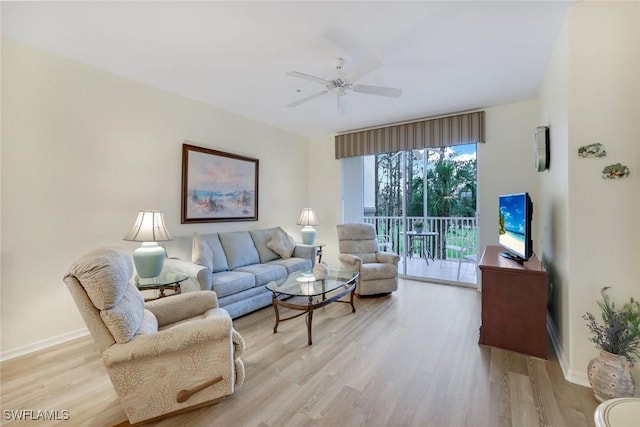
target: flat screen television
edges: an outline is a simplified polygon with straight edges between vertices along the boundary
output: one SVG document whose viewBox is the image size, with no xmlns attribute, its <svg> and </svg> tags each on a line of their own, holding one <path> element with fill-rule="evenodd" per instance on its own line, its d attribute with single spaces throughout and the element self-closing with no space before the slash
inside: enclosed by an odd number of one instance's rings
<svg viewBox="0 0 640 427">
<path fill-rule="evenodd" d="M 533 207 L 531 199 L 528 193 L 519 193 L 499 196 L 499 243 L 506 251 L 501 252 L 502 256 L 521 262 L 528 260 L 533 255 L 532 244 L 532 215 Z"/>
</svg>

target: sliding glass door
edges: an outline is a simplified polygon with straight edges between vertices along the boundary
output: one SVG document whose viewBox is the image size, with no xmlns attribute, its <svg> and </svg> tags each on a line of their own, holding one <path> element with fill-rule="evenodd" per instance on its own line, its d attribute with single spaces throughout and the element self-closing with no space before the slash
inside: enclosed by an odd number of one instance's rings
<svg viewBox="0 0 640 427">
<path fill-rule="evenodd" d="M 392 250 L 401 255 L 400 270 L 402 275 L 419 279 L 470 284 L 475 285 L 477 281 L 476 265 L 477 261 L 476 170 L 476 144 L 449 147 L 404 151 L 362 157 L 363 181 L 362 191 L 363 209 L 363 221 L 374 225 L 380 238 L 381 249 Z"/>
</svg>

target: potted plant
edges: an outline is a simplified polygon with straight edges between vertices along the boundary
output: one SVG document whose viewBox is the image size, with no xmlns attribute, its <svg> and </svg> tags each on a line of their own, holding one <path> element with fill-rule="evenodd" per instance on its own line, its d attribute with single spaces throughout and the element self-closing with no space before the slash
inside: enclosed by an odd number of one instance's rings
<svg viewBox="0 0 640 427">
<path fill-rule="evenodd" d="M 416 232 L 420 233 L 423 231 L 424 223 L 422 220 L 418 219 L 413 223 L 414 229 Z"/>
<path fill-rule="evenodd" d="M 640 357 L 640 303 L 632 298 L 619 310 L 607 293 L 609 287 L 604 287 L 601 291 L 602 299 L 597 302 L 601 312 L 602 323 L 599 323 L 594 315 L 588 312 L 583 316 L 592 335 L 590 341 L 595 342 L 601 354 L 589 362 L 588 369 L 589 381 L 594 391 L 595 398 L 600 401 L 618 397 L 629 397 L 634 395 L 635 389 L 635 383 L 630 371 L 634 364 L 636 358 Z"/>
</svg>

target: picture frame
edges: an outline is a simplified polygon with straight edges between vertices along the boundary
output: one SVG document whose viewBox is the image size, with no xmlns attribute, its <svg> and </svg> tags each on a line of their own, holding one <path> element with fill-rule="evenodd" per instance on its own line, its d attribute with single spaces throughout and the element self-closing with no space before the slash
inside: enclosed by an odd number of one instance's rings
<svg viewBox="0 0 640 427">
<path fill-rule="evenodd" d="M 181 223 L 225 222 L 240 221 L 258 221 L 259 159 L 247 157 L 184 143 L 182 149 L 182 198 Z"/>
</svg>

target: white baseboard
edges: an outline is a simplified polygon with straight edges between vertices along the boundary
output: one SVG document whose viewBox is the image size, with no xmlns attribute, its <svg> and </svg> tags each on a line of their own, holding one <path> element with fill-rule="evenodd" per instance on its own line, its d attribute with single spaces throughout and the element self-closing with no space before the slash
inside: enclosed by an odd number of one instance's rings
<svg viewBox="0 0 640 427">
<path fill-rule="evenodd" d="M 550 338 L 558 359 L 564 378 L 568 381 L 572 383 L 587 387 L 591 387 L 586 373 L 586 368 L 581 372 L 569 368 L 569 364 L 562 348 L 558 335 L 557 329 L 551 316 L 547 313 L 547 328 Z"/>
<path fill-rule="evenodd" d="M 78 338 L 89 335 L 89 332 L 87 328 L 82 328 L 77 330 L 66 333 L 53 337 L 13 349 L 0 353 L 0 362 L 6 361 L 18 357 L 59 344 Z"/>
</svg>

